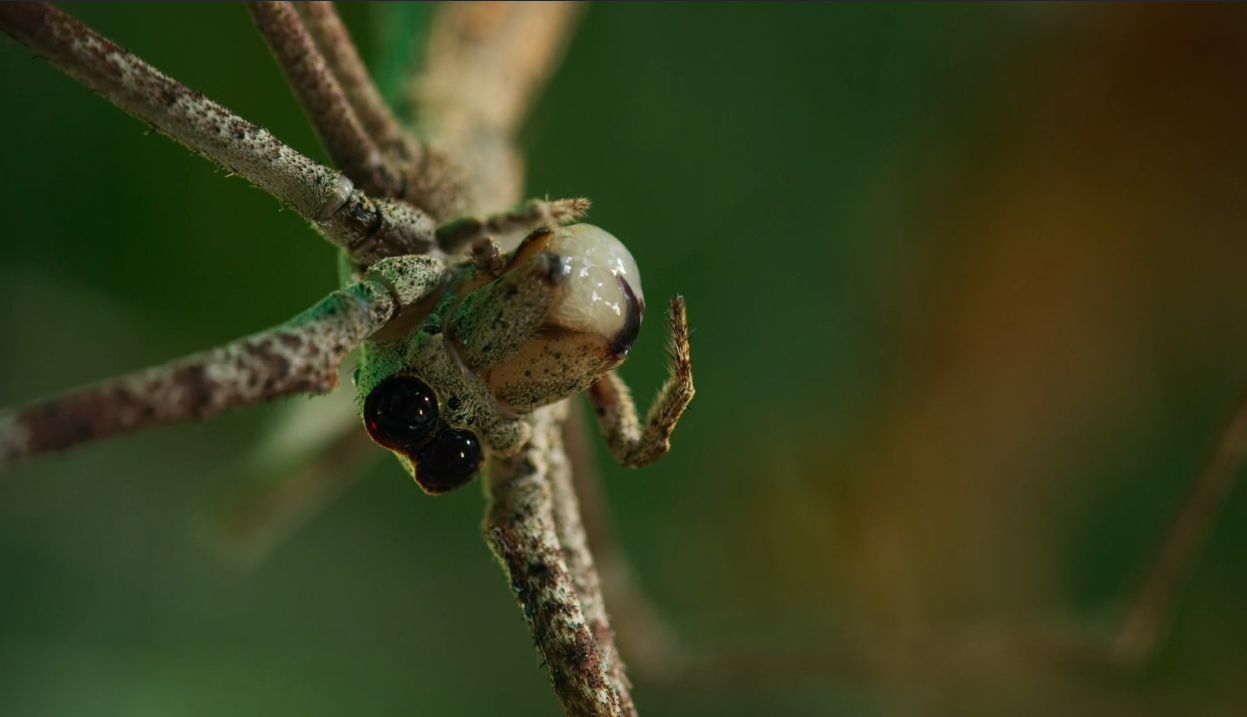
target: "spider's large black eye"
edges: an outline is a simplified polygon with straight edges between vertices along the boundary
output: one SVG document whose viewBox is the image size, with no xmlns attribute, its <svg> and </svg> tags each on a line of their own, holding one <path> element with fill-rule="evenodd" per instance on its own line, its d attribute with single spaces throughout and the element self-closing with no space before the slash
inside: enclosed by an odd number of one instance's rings
<svg viewBox="0 0 1247 717">
<path fill-rule="evenodd" d="M 393 447 L 408 446 L 427 437 L 437 423 L 439 414 L 436 396 L 427 384 L 413 376 L 395 376 L 385 380 L 374 388 L 367 397 L 364 410 L 364 419 L 368 430 L 375 440 L 385 445 Z"/>
<path fill-rule="evenodd" d="M 470 481 L 481 464 L 482 452 L 479 440 L 475 434 L 468 430 L 447 429 L 419 450 L 416 456 L 416 479 L 429 493 L 441 493 L 460 487 Z"/>
</svg>

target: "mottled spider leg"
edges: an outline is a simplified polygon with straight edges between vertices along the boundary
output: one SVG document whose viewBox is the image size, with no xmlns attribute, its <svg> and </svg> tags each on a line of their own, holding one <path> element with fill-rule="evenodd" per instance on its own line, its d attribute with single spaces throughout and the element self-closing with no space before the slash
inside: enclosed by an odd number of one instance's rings
<svg viewBox="0 0 1247 717">
<path fill-rule="evenodd" d="M 490 501 L 484 525 L 487 540 L 507 574 L 565 713 L 577 717 L 635 715 L 621 663 L 609 645 L 611 637 L 597 598 L 597 606 L 587 610 L 581 593 L 571 573 L 567 555 L 589 563 L 580 567 L 582 573 L 592 570 L 591 558 L 581 556 L 581 547 L 561 545 L 559 515 L 565 533 L 574 528 L 567 520 L 569 511 L 575 511 L 574 501 L 556 509 L 556 494 L 551 477 L 552 471 L 565 469 L 559 429 L 566 412 L 565 402 L 537 410 L 531 418 L 532 437 L 522 451 L 512 457 L 492 460 L 488 467 L 485 488 Z"/>
<path fill-rule="evenodd" d="M 670 377 L 658 393 L 642 427 L 629 389 L 615 372 L 609 373 L 588 389 L 587 393 L 593 405 L 603 433 L 612 452 L 620 464 L 629 467 L 637 467 L 649 464 L 667 452 L 670 446 L 669 438 L 681 415 L 694 395 L 685 302 L 678 294 L 670 303 L 671 339 L 668 349 L 671 358 Z"/>
<path fill-rule="evenodd" d="M 307 30 L 319 49 L 363 127 L 376 143 L 390 166 L 400 173 L 402 184 L 398 197 L 440 219 L 452 216 L 463 204 L 462 172 L 445 155 L 426 146 L 406 131 L 384 100 L 359 55 L 347 29 L 341 21 L 332 2 L 295 2 Z"/>
<path fill-rule="evenodd" d="M 570 466 L 572 481 L 589 550 L 594 559 L 602 593 L 609 610 L 619 649 L 626 658 L 632 671 L 646 684 L 657 684 L 678 678 L 688 666 L 688 656 L 637 580 L 630 561 L 617 536 L 609 507 L 602 493 L 602 478 L 597 466 L 591 439 L 588 411 L 580 400 L 572 399 L 570 414 L 564 425 L 564 442 Z"/>
<path fill-rule="evenodd" d="M 65 449 L 86 442 L 178 421 L 206 419 L 226 409 L 262 402 L 284 395 L 326 392 L 336 387 L 338 364 L 354 347 L 398 311 L 389 291 L 378 282 L 366 282 L 335 292 L 295 318 L 279 326 L 209 350 L 122 377 L 107 380 L 0 414 L 0 468 L 37 454 Z"/>
<path fill-rule="evenodd" d="M 424 149 L 407 133 L 382 97 L 358 52 L 349 32 L 339 17 L 333 2 L 317 1 L 313 2 L 301 1 L 293 4 L 304 21 L 304 26 L 319 50 L 363 128 L 383 153 L 405 162 L 417 163 Z"/>
<path fill-rule="evenodd" d="M 591 547 L 586 523 L 589 516 L 583 510 L 573 475 L 573 466 L 564 443 L 558 451 L 550 452 L 549 477 L 552 490 L 554 520 L 565 563 L 580 600 L 590 630 L 594 637 L 602 656 L 604 670 L 610 677 L 612 685 L 620 695 L 626 712 L 632 710 L 629 691 L 632 685 L 626 674 L 627 667 L 616 644 L 616 635 L 608 616 L 604 594 L 605 580 L 601 577 Z M 560 440 L 566 435 L 565 431 L 559 436 Z"/>
<path fill-rule="evenodd" d="M 428 216 L 402 204 L 383 199 L 373 200 L 335 170 L 320 165 L 280 142 L 268 131 L 249 122 L 167 76 L 58 9 L 40 2 L 0 2 L 0 29 L 123 110 L 157 128 L 161 132 L 273 195 L 315 226 L 326 239 L 348 251 L 357 263 L 369 264 L 388 256 L 432 251 L 434 224 Z"/>
<path fill-rule="evenodd" d="M 437 245 L 447 254 L 455 254 L 476 241 L 490 235 L 526 232 L 543 225 L 559 226 L 573 222 L 586 215 L 591 205 L 590 200 L 583 198 L 571 198 L 552 201 L 531 199 L 510 210 L 481 217 L 471 216 L 457 218 L 438 226 L 436 232 Z"/>
<path fill-rule="evenodd" d="M 290 2 L 251 2 L 246 3 L 257 29 L 264 38 L 293 90 L 299 102 L 333 160 L 356 184 L 370 194 L 392 198 L 402 194 L 402 177 L 384 162 L 382 153 L 357 116 L 353 107 L 317 45 L 304 27 L 302 20 Z"/>
<path fill-rule="evenodd" d="M 37 454 L 61 450 L 83 443 L 174 422 L 206 419 L 227 409 L 249 405 L 292 394 L 329 392 L 337 385 L 339 364 L 351 350 L 407 307 L 441 288 L 445 265 L 433 257 L 407 256 L 382 260 L 370 272 L 372 278 L 334 292 L 298 316 L 274 328 L 201 352 L 121 377 L 105 380 L 61 395 L 0 412 L 0 469 Z"/>
</svg>

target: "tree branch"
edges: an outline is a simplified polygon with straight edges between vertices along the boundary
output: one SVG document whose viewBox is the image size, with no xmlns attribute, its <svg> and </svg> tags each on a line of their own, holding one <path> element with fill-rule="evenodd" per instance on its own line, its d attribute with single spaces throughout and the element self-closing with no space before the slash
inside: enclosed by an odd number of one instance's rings
<svg viewBox="0 0 1247 717">
<path fill-rule="evenodd" d="M 375 281 L 366 281 L 334 292 L 295 318 L 279 326 L 173 362 L 95 384 L 10 411 L 0 411 L 0 469 L 37 454 L 56 451 L 90 441 L 178 421 L 203 420 L 230 408 L 244 406 L 291 394 L 328 392 L 337 385 L 339 363 L 355 346 L 396 314 L 400 306 L 385 286 Z"/>
</svg>

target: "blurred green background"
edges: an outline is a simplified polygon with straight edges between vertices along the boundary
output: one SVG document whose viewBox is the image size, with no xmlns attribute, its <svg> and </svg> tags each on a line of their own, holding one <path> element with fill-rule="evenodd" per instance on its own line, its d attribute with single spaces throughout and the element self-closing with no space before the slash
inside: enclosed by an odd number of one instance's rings
<svg viewBox="0 0 1247 717">
<path fill-rule="evenodd" d="M 601 461 L 620 532 L 641 580 L 682 638 L 695 648 L 864 650 L 969 634 L 999 636 L 1041 620 L 1094 631 L 1111 629 L 1247 375 L 1247 8 L 1240 5 L 616 4 L 591 7 L 560 71 L 523 130 L 532 195 L 592 197 L 593 217 L 635 252 L 652 305 L 678 291 L 689 299 L 698 394 L 663 461 L 634 473 Z M 100 444 L 18 468 L 0 479 L 0 715 L 555 715 L 559 709 L 507 586 L 479 535 L 480 489 L 428 498 L 388 459 L 246 575 L 219 566 L 189 530 L 204 502 L 278 408 L 264 407 Z M 0 404 L 12 404 L 213 345 L 285 320 L 334 287 L 332 249 L 272 199 L 146 129 L 7 39 L 0 40 L 0 212 Z M 1233 495 L 1154 664 L 1131 676 L 1081 665 L 1001 659 L 914 665 L 900 674 L 808 677 L 710 690 L 634 690 L 642 715 L 851 715 L 1244 714 L 1247 702 L 1247 497 Z M 324 162 L 324 155 L 240 4 L 65 4 L 69 11 L 155 65 Z M 652 315 L 622 373 L 645 398 L 663 378 L 661 324 Z M 353 3 L 342 10 L 367 55 L 376 56 L 376 8 Z"/>
</svg>

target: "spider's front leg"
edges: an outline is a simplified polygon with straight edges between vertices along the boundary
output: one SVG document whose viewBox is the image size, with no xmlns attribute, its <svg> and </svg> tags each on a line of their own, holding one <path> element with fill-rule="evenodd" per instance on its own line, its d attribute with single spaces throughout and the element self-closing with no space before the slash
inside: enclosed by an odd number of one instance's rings
<svg viewBox="0 0 1247 717">
<path fill-rule="evenodd" d="M 669 367 L 671 375 L 659 392 L 652 405 L 642 428 L 630 390 L 615 371 L 608 373 L 589 388 L 587 392 L 609 447 L 619 463 L 626 467 L 639 467 L 654 462 L 670 449 L 670 437 L 681 415 L 694 396 L 685 301 L 678 294 L 670 301 L 671 341 L 668 347 L 671 363 Z"/>
<path fill-rule="evenodd" d="M 476 241 L 492 235 L 531 231 L 543 225 L 560 226 L 568 224 L 586 216 L 591 202 L 584 198 L 552 200 L 531 199 L 510 210 L 482 217 L 468 216 L 454 219 L 437 226 L 436 239 L 439 247 L 448 254 L 454 254 Z"/>
<path fill-rule="evenodd" d="M 327 393 L 337 385 L 340 362 L 360 343 L 406 313 L 409 307 L 428 307 L 428 299 L 445 290 L 446 264 L 433 256 L 405 256 L 386 258 L 374 264 L 362 280 L 330 295 L 284 324 L 206 351 L 9 410 L 0 408 L 0 469 L 37 454 L 61 450 L 90 441 L 180 421 L 203 420 L 231 408 L 255 404 L 286 395 Z"/>
</svg>

